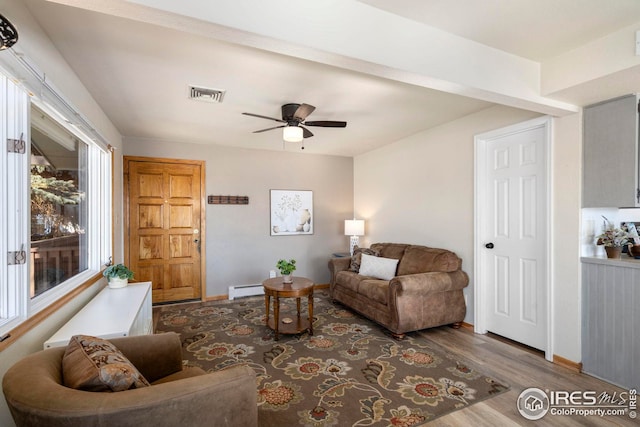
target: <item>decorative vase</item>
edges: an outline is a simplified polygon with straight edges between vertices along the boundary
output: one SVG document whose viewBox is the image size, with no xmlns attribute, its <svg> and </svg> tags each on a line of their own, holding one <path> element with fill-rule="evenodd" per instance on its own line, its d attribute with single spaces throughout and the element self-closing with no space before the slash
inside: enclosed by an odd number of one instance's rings
<svg viewBox="0 0 640 427">
<path fill-rule="evenodd" d="M 108 279 L 108 287 L 114 289 L 126 287 L 128 284 L 128 279 L 126 278 L 122 279 L 115 277 Z"/>
<path fill-rule="evenodd" d="M 300 215 L 299 220 L 299 224 L 305 224 L 310 222 L 311 216 L 309 209 L 303 209 Z"/>
<path fill-rule="evenodd" d="M 287 228 L 283 231 L 291 232 L 295 232 L 297 228 L 298 223 L 297 222 L 298 220 L 294 211 L 293 211 L 289 213 L 285 219 L 285 228 Z"/>
<path fill-rule="evenodd" d="M 605 250 L 607 255 L 607 258 L 615 259 L 619 259 L 621 257 L 622 247 L 618 246 L 605 246 Z"/>
<path fill-rule="evenodd" d="M 293 283 L 292 276 L 293 275 L 289 274 L 287 275 L 283 275 L 283 283 L 285 284 L 289 284 Z"/>
</svg>

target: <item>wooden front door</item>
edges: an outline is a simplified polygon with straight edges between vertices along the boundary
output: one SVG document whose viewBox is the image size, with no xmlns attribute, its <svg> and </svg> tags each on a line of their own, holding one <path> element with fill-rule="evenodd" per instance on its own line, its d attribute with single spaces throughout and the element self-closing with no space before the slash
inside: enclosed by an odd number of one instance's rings
<svg viewBox="0 0 640 427">
<path fill-rule="evenodd" d="M 152 281 L 154 303 L 203 298 L 204 249 L 201 243 L 204 237 L 204 221 L 203 202 L 204 162 L 194 161 L 135 157 L 124 157 L 125 216 L 125 260 L 134 272 L 136 281 Z"/>
</svg>

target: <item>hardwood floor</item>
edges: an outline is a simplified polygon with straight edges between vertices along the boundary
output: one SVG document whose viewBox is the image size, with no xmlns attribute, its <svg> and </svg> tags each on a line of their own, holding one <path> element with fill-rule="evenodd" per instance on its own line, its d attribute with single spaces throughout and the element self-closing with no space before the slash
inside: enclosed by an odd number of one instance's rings
<svg viewBox="0 0 640 427">
<path fill-rule="evenodd" d="M 581 374 L 545 360 L 543 353 L 492 335 L 478 335 L 468 328 L 453 329 L 448 327 L 441 327 L 423 331 L 419 333 L 445 351 L 459 355 L 473 364 L 484 373 L 506 382 L 511 386 L 510 391 L 432 421 L 429 426 L 449 426 L 453 427 L 472 426 L 510 426 L 529 425 L 538 427 L 547 426 L 639 426 L 638 419 L 632 420 L 627 416 L 563 416 L 547 414 L 540 420 L 530 421 L 521 416 L 516 406 L 519 394 L 527 388 L 536 387 L 543 390 L 566 391 L 583 391 L 592 390 L 597 392 L 620 393 L 628 391 L 585 374 Z"/>
<path fill-rule="evenodd" d="M 509 384 L 511 388 L 506 392 L 434 420 L 428 423 L 429 427 L 481 427 L 528 426 L 542 427 L 551 426 L 603 426 L 607 427 L 620 426 L 640 426 L 638 419 L 632 420 L 627 416 L 563 416 L 547 414 L 540 420 L 530 421 L 521 416 L 516 405 L 520 393 L 527 388 L 536 387 L 543 390 L 562 391 L 594 391 L 598 394 L 605 392 L 611 395 L 615 393 L 627 393 L 628 391 L 585 374 L 581 374 L 559 365 L 546 361 L 543 353 L 496 336 L 475 334 L 468 326 L 457 329 L 449 327 L 441 327 L 424 330 L 418 333 L 445 352 L 459 355 L 484 373 Z M 161 305 L 153 309 L 155 330 Z M 223 300 L 215 303 L 225 304 L 231 302 Z"/>
</svg>

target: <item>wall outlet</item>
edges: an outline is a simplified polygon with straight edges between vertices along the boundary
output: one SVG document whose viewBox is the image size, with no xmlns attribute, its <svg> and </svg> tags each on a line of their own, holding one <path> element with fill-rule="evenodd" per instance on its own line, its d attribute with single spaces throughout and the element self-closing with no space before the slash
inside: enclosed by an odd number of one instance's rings
<svg viewBox="0 0 640 427">
<path fill-rule="evenodd" d="M 270 278 L 275 278 L 276 276 L 276 271 L 274 270 L 270 270 L 269 275 Z"/>
</svg>

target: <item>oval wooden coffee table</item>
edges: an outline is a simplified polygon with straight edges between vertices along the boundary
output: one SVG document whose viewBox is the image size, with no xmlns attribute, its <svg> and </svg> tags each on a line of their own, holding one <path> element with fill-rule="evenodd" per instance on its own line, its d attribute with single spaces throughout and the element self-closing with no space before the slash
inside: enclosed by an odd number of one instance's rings
<svg viewBox="0 0 640 427">
<path fill-rule="evenodd" d="M 288 334 L 297 334 L 307 330 L 309 335 L 313 335 L 313 291 L 314 283 L 312 280 L 302 277 L 292 277 L 293 283 L 283 284 L 283 277 L 277 277 L 262 281 L 264 289 L 266 312 L 266 320 L 268 327 L 274 330 L 275 334 L 275 340 L 279 340 L 279 333 Z M 285 316 L 281 319 L 280 306 L 280 298 L 296 298 L 297 311 L 297 315 L 292 314 Z M 306 296 L 308 299 L 308 317 L 301 317 L 301 298 Z M 271 297 L 275 298 L 273 306 L 273 317 L 270 316 L 270 307 Z"/>
</svg>

